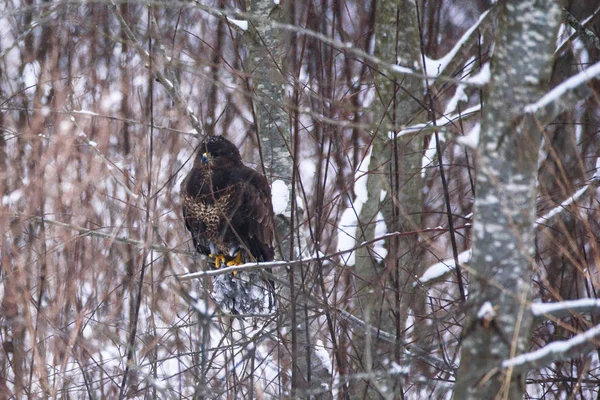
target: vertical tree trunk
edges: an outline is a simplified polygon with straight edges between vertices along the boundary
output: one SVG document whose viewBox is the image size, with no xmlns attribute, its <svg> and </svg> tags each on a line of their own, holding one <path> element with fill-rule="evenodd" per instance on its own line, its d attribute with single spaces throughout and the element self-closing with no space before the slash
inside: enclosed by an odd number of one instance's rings
<svg viewBox="0 0 600 400">
<path fill-rule="evenodd" d="M 368 198 L 361 210 L 359 220 L 358 242 L 373 240 L 378 212 L 382 213 L 389 232 L 414 230 L 420 223 L 419 213 L 422 203 L 420 166 L 422 153 L 421 140 L 404 137 L 390 139 L 389 133 L 395 131 L 394 127 L 415 122 L 415 116 L 421 106 L 415 99 L 422 98 L 423 86 L 421 78 L 407 77 L 397 80 L 381 74 L 374 70 L 373 75 L 375 84 L 376 102 L 373 125 L 373 144 L 367 184 Z M 357 251 L 356 264 L 357 305 L 362 311 L 362 315 L 358 315 L 384 331 L 396 333 L 399 339 L 405 328 L 408 309 L 415 300 L 411 282 L 419 263 L 415 251 L 418 240 L 416 236 L 403 239 L 395 238 L 386 244 L 389 251 L 385 259 L 380 264 L 368 248 Z M 378 0 L 376 5 L 374 54 L 381 59 L 406 66 L 420 65 L 419 39 L 416 6 L 413 0 Z M 398 359 L 400 341 L 394 355 L 392 349 L 375 346 L 377 342 L 374 337 L 370 344 L 355 346 L 364 353 L 357 355 L 361 365 L 354 368 L 367 370 L 381 368 L 379 361 L 383 359 Z M 370 397 L 377 395 L 365 382 L 352 388 L 355 394 L 362 397 L 365 392 Z M 379 199 L 383 189 L 387 193 L 385 198 Z M 395 386 L 395 392 L 402 391 L 399 386 Z M 374 355 L 370 361 L 368 354 Z"/>
<path fill-rule="evenodd" d="M 247 65 L 252 84 L 252 98 L 256 125 L 262 150 L 263 161 L 269 181 L 282 180 L 292 198 L 292 189 L 293 161 L 290 152 L 294 145 L 290 137 L 290 125 L 288 113 L 285 107 L 287 102 L 284 89 L 286 82 L 286 57 L 290 47 L 285 33 L 272 28 L 269 23 L 270 18 L 282 22 L 288 22 L 290 2 L 285 2 L 285 6 L 275 5 L 272 0 L 248 0 L 247 7 L 250 14 L 261 17 L 260 21 L 253 21 L 248 44 L 249 54 Z M 291 353 L 292 373 L 292 397 L 306 397 L 306 391 L 318 392 L 323 389 L 322 383 L 330 384 L 331 378 L 311 346 L 314 327 L 310 326 L 309 321 L 314 320 L 313 312 L 308 309 L 308 294 L 304 290 L 302 266 L 296 266 L 289 274 L 290 285 L 281 289 L 281 299 L 290 299 L 289 319 L 283 319 L 291 321 L 291 348 L 287 351 Z M 277 238 L 294 237 L 290 223 L 294 215 L 290 207 L 293 203 L 289 202 L 283 214 L 277 217 Z M 288 239 L 279 245 L 282 258 L 295 258 L 294 244 Z"/>
<path fill-rule="evenodd" d="M 541 136 L 539 127 L 531 116 L 523 116 L 523 106 L 540 98 L 549 82 L 557 31 L 561 18 L 561 10 L 556 0 L 509 0 L 501 4 L 498 37 L 492 64 L 491 88 L 485 97 L 476 176 L 477 187 L 473 231 L 473 255 L 468 316 L 463 333 L 461 364 L 457 381 L 455 399 L 523 398 L 525 377 L 514 374 L 494 374 L 493 370 L 501 361 L 526 350 L 530 340 L 532 319 L 526 308 L 530 295 L 530 281 L 534 252 L 534 235 L 537 159 Z M 487 323 L 476 315 L 488 301 L 496 313 L 489 314 Z"/>
<path fill-rule="evenodd" d="M 284 22 L 287 14 L 284 6 L 275 5 L 271 0 L 249 0 L 247 5 L 249 13 L 265 19 L 259 22 L 253 21 L 248 47 L 249 53 L 248 66 L 252 81 L 253 97 L 253 105 L 256 119 L 255 123 L 259 133 L 267 176 L 271 182 L 276 179 L 282 179 L 291 191 L 292 171 L 292 161 L 290 155 L 290 126 L 287 112 L 285 108 L 286 98 L 284 89 L 285 79 L 283 73 L 286 69 L 284 60 L 289 47 L 283 38 L 284 34 L 280 31 L 273 29 L 268 22 L 270 18 Z"/>
</svg>

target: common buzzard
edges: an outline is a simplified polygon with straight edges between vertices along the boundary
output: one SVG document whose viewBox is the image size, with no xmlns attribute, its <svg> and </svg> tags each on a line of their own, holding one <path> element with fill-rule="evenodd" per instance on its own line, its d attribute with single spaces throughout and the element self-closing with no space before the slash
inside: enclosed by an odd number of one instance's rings
<svg viewBox="0 0 600 400">
<path fill-rule="evenodd" d="M 274 219 L 270 188 L 266 179 L 263 175 L 243 164 L 238 148 L 222 136 L 213 136 L 206 139 L 198 149 L 193 166 L 181 185 L 181 192 L 184 219 L 186 227 L 190 231 L 195 249 L 198 253 L 208 256 L 211 263 L 216 268 L 241 264 L 252 261 L 264 262 L 273 260 L 274 254 L 272 243 L 274 232 L 273 221 Z M 239 274 L 230 274 L 217 276 L 214 281 L 215 298 L 221 305 L 237 313 L 259 312 L 273 307 L 273 281 L 263 279 L 260 272 L 243 272 Z"/>
</svg>

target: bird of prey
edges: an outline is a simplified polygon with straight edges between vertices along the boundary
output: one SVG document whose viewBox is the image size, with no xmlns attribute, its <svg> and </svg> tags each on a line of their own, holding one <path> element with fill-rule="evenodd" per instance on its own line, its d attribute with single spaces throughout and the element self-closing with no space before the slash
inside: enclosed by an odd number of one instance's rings
<svg viewBox="0 0 600 400">
<path fill-rule="evenodd" d="M 222 136 L 210 136 L 199 146 L 192 169 L 183 181 L 180 190 L 182 201 L 183 215 L 186 227 L 190 231 L 195 249 L 199 253 L 207 256 L 215 268 L 238 265 L 248 262 L 259 262 L 272 261 L 274 257 L 272 242 L 274 235 L 272 199 L 269 184 L 264 176 L 243 163 L 238 148 Z M 274 304 L 274 291 L 273 282 L 262 277 L 260 272 L 245 272 L 238 274 L 228 274 L 215 277 L 213 286 L 215 298 L 220 305 L 236 313 L 250 313 L 271 310 Z"/>
</svg>

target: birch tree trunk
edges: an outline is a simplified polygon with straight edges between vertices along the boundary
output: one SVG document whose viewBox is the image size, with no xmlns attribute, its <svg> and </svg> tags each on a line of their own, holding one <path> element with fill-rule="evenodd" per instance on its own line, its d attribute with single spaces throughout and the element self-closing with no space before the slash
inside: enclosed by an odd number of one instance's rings
<svg viewBox="0 0 600 400">
<path fill-rule="evenodd" d="M 373 70 L 376 96 L 374 111 L 372 153 L 370 161 L 367 185 L 368 198 L 361 210 L 359 220 L 358 242 L 373 240 L 378 213 L 381 212 L 389 232 L 408 231 L 420 225 L 419 212 L 422 206 L 420 167 L 422 151 L 422 141 L 410 137 L 390 138 L 390 132 L 395 132 L 395 127 L 415 122 L 415 116 L 421 107 L 417 99 L 422 99 L 423 89 L 422 80 L 413 76 L 397 80 Z M 355 369 L 368 371 L 382 368 L 381 359 L 399 359 L 401 335 L 405 328 L 408 309 L 415 299 L 411 282 L 419 263 L 415 250 L 418 240 L 418 237 L 394 238 L 387 243 L 388 255 L 380 263 L 370 248 L 362 248 L 356 252 L 356 275 L 357 305 L 362 313 L 361 318 L 383 331 L 395 333 L 399 340 L 395 348 L 379 346 L 377 338 L 355 338 L 365 344 L 356 346 L 360 363 Z M 380 0 L 376 2 L 374 55 L 386 61 L 412 67 L 420 64 L 419 39 L 416 6 L 413 0 Z M 379 396 L 367 380 L 354 384 L 353 393 L 361 398 Z M 402 386 L 394 385 L 393 391 L 401 397 Z M 379 198 L 383 190 L 387 193 L 384 199 Z"/>
<path fill-rule="evenodd" d="M 282 179 L 291 191 L 292 171 L 292 165 L 289 148 L 290 125 L 285 106 L 285 92 L 284 87 L 286 80 L 282 72 L 286 70 L 284 61 L 290 46 L 285 41 L 283 32 L 273 29 L 269 23 L 270 19 L 286 22 L 286 8 L 267 0 L 248 0 L 247 5 L 248 11 L 252 14 L 261 18 L 260 22 L 252 22 L 250 39 L 248 43 L 249 56 L 248 65 L 251 76 L 253 89 L 253 105 L 256 118 L 255 122 L 260 138 L 264 160 L 264 164 L 267 170 L 267 177 L 271 182 L 275 179 Z"/>
<path fill-rule="evenodd" d="M 464 330 L 460 366 L 455 395 L 456 399 L 522 398 L 525 388 L 524 375 L 493 373 L 502 361 L 529 348 L 533 318 L 526 310 L 529 299 L 533 258 L 535 253 L 534 240 L 537 158 L 541 138 L 540 127 L 532 117 L 523 115 L 524 106 L 540 98 L 549 83 L 557 32 L 561 19 L 561 8 L 556 0 L 510 0 L 500 4 L 498 36 L 492 62 L 492 78 L 490 89 L 485 96 L 476 177 L 477 190 L 474 215 L 472 272 L 468 315 Z"/>
<path fill-rule="evenodd" d="M 290 49 L 290 41 L 285 39 L 286 33 L 272 28 L 269 21 L 288 22 L 290 2 L 278 6 L 271 0 L 251 0 L 246 3 L 250 13 L 261 18 L 258 22 L 254 21 L 248 46 L 249 52 L 248 69 L 252 78 L 253 102 L 256 124 L 262 149 L 263 160 L 269 181 L 281 180 L 292 197 L 293 160 L 290 153 L 293 143 L 290 137 L 290 127 L 285 90 L 286 78 L 284 74 L 287 69 L 286 58 Z M 325 384 L 330 385 L 331 377 L 311 346 L 314 329 L 308 322 L 315 319 L 313 311 L 308 309 L 308 300 L 303 281 L 302 264 L 293 268 L 289 273 L 289 285 L 281 289 L 281 299 L 286 299 L 286 304 L 280 303 L 280 312 L 288 309 L 289 315 L 282 314 L 280 321 L 290 321 L 289 333 L 291 337 L 285 341 L 291 343 L 291 349 L 286 349 L 291 362 L 292 374 L 292 398 L 305 397 L 307 392 L 320 392 Z M 277 216 L 277 238 L 288 238 L 279 242 L 279 255 L 283 259 L 296 257 L 294 247 L 290 240 L 294 235 L 290 221 L 294 218 L 291 208 L 292 202 L 288 202 L 287 208 L 282 214 Z M 280 276 L 281 280 L 286 280 L 285 276 Z"/>
</svg>

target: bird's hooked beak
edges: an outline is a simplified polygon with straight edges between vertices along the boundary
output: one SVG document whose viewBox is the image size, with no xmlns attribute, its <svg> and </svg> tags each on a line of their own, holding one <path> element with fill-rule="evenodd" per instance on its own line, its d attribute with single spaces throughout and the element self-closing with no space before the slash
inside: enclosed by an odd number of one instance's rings
<svg viewBox="0 0 600 400">
<path fill-rule="evenodd" d="M 206 152 L 205 151 L 202 155 L 201 160 L 203 164 L 207 164 L 208 162 L 208 153 Z"/>
</svg>

